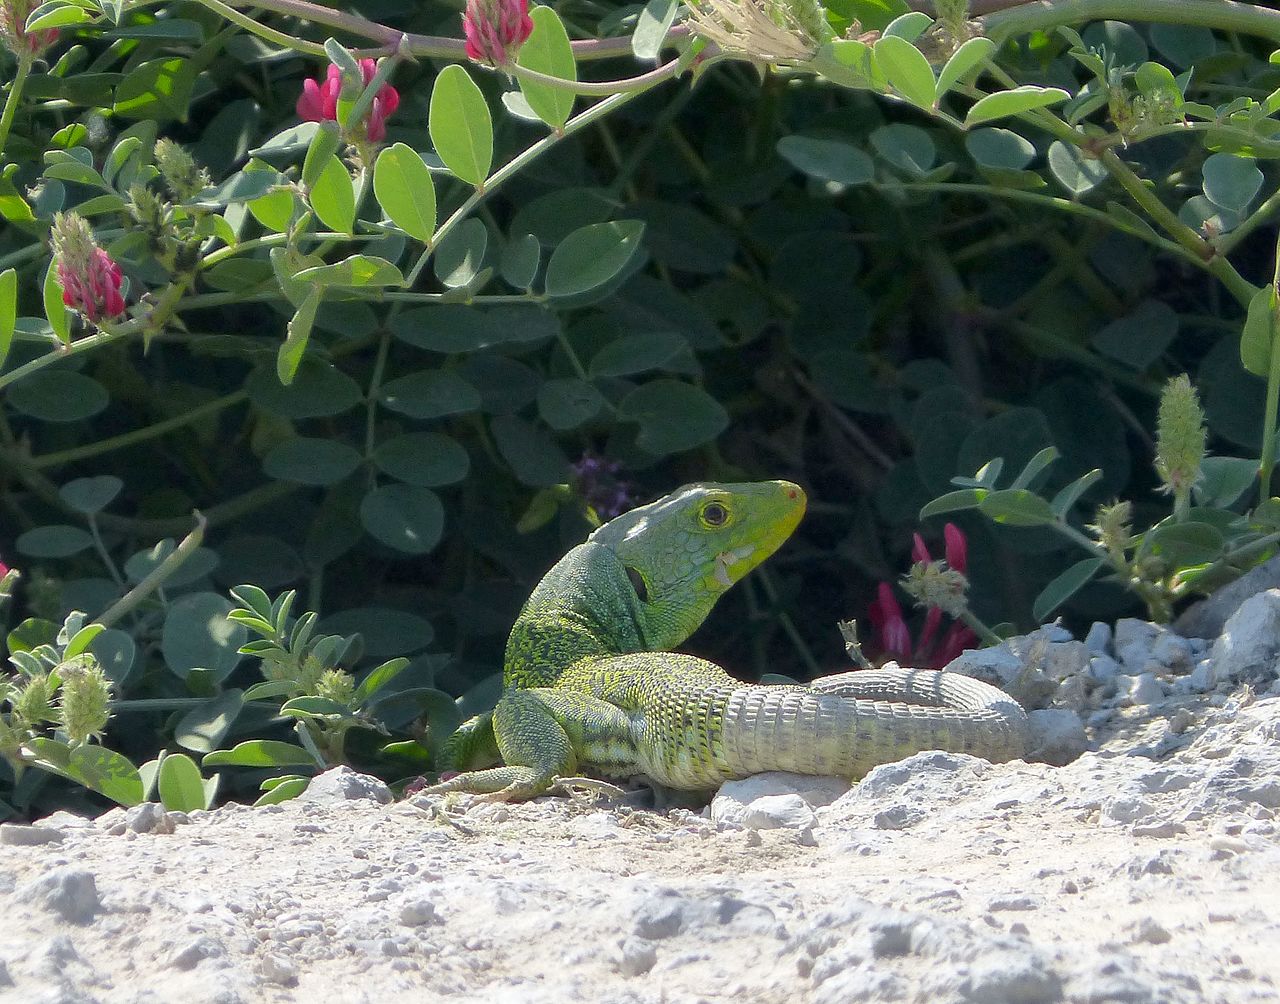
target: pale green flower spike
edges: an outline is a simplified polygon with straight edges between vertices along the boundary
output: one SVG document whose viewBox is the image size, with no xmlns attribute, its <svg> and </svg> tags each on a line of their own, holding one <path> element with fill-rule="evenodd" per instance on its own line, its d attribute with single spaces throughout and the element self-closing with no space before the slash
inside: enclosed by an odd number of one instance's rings
<svg viewBox="0 0 1280 1004">
<path fill-rule="evenodd" d="M 94 657 L 85 655 L 61 664 L 57 670 L 63 681 L 61 689 L 61 721 L 71 744 L 83 744 L 91 738 L 100 736 L 110 715 L 111 685 Z"/>
<path fill-rule="evenodd" d="M 1184 374 L 1169 380 L 1164 389 L 1159 408 L 1157 424 L 1156 470 L 1175 499 L 1175 517 L 1184 519 L 1190 503 L 1190 492 L 1200 476 L 1206 445 L 1204 414 L 1195 389 Z"/>
</svg>

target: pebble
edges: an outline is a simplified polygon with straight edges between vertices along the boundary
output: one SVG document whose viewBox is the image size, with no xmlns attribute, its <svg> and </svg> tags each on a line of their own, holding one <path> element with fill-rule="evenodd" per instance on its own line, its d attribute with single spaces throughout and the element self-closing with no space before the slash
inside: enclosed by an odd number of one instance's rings
<svg viewBox="0 0 1280 1004">
<path fill-rule="evenodd" d="M 63 839 L 63 833 L 59 830 L 48 826 L 38 825 L 8 824 L 0 825 L 0 845 L 21 846 L 31 846 L 52 843 L 60 843 Z"/>
<path fill-rule="evenodd" d="M 1044 709 L 1030 712 L 1028 716 L 1029 751 L 1025 759 L 1062 766 L 1073 761 L 1089 748 L 1083 721 L 1076 712 L 1065 709 Z"/>
<path fill-rule="evenodd" d="M 354 800 L 366 800 L 381 804 L 388 804 L 395 800 L 388 786 L 377 778 L 355 772 L 343 764 L 329 769 L 313 778 L 305 790 L 296 800 L 299 804 L 316 803 L 339 803 Z"/>
<path fill-rule="evenodd" d="M 618 962 L 618 968 L 622 975 L 630 977 L 640 976 L 649 972 L 657 962 L 657 951 L 652 942 L 636 937 L 629 937 L 623 941 Z"/>
<path fill-rule="evenodd" d="M 1108 623 L 1094 621 L 1084 639 L 1084 643 L 1087 649 L 1095 655 L 1109 655 L 1112 641 L 1112 628 Z"/>
<path fill-rule="evenodd" d="M 84 924 L 91 922 L 102 907 L 94 875 L 86 870 L 69 866 L 62 866 L 54 869 L 29 882 L 19 890 L 19 898 L 25 902 L 31 902 L 57 913 L 69 923 Z"/>
<path fill-rule="evenodd" d="M 268 954 L 259 962 L 259 972 L 265 981 L 286 987 L 296 985 L 298 978 L 298 967 L 292 960 L 277 954 Z"/>
</svg>

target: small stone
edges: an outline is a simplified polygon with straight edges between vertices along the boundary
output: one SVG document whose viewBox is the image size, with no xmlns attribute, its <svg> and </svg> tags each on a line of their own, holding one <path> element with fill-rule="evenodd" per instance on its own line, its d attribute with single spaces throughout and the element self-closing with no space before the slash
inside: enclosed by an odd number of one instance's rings
<svg viewBox="0 0 1280 1004">
<path fill-rule="evenodd" d="M 298 967 L 294 962 L 283 956 L 275 954 L 269 954 L 262 959 L 259 965 L 259 973 L 265 981 L 286 987 L 296 985 L 298 977 Z"/>
<path fill-rule="evenodd" d="M 816 815 L 811 807 L 797 794 L 784 794 L 760 797 L 751 802 L 742 820 L 743 825 L 753 829 L 768 829 L 785 828 L 802 830 L 813 826 L 817 821 Z"/>
<path fill-rule="evenodd" d="M 1164 630 L 1160 626 L 1147 621 L 1134 618 L 1122 618 L 1115 623 L 1113 646 L 1114 655 L 1123 666 L 1126 673 L 1137 674 L 1149 660 L 1151 651 L 1157 639 Z"/>
<path fill-rule="evenodd" d="M 381 804 L 389 804 L 395 799 L 388 786 L 377 778 L 355 772 L 343 764 L 317 775 L 308 785 L 306 789 L 296 800 L 299 804 L 316 803 L 342 803 L 354 800 L 366 800 Z"/>
<path fill-rule="evenodd" d="M 1184 674 L 1192 669 L 1192 653 L 1190 644 L 1187 639 L 1171 632 L 1160 634 L 1152 646 L 1151 657 L 1153 661 L 1175 673 Z"/>
<path fill-rule="evenodd" d="M 435 906 L 433 901 L 424 897 L 416 897 L 403 902 L 400 906 L 398 916 L 400 923 L 409 926 L 419 926 L 432 923 L 436 918 Z"/>
<path fill-rule="evenodd" d="M 1031 911 L 1039 909 L 1042 904 L 1034 896 L 1020 896 L 1000 897 L 993 899 L 987 906 L 988 911 L 993 912 L 1016 911 Z"/>
<path fill-rule="evenodd" d="M 1160 702 L 1165 698 L 1164 690 L 1159 681 L 1153 673 L 1143 673 L 1135 677 L 1130 678 L 1130 682 L 1123 696 L 1127 703 L 1137 706 L 1149 706 Z"/>
<path fill-rule="evenodd" d="M 1112 639 L 1112 629 L 1108 623 L 1094 621 L 1084 639 L 1085 647 L 1095 655 L 1109 655 Z"/>
<path fill-rule="evenodd" d="M 918 807 L 899 804 L 877 812 L 873 817 L 872 824 L 874 828 L 884 830 L 899 830 L 906 829 L 925 818 L 926 812 Z"/>
<path fill-rule="evenodd" d="M 1184 707 L 1177 709 L 1169 719 L 1167 728 L 1169 733 L 1173 735 L 1180 735 L 1186 732 L 1189 727 L 1193 724 L 1194 718 L 1190 711 Z"/>
<path fill-rule="evenodd" d="M 651 942 L 634 937 L 628 937 L 622 944 L 620 957 L 618 961 L 618 969 L 625 976 L 631 977 L 643 975 L 649 972 L 657 962 L 657 949 Z"/>
<path fill-rule="evenodd" d="M 18 891 L 20 901 L 37 903 L 57 913 L 70 923 L 83 924 L 91 922 L 102 906 L 93 874 L 85 870 L 72 867 L 61 867 L 53 870 L 29 882 Z"/>
<path fill-rule="evenodd" d="M 1171 935 L 1163 926 L 1152 917 L 1145 917 L 1136 926 L 1133 941 L 1153 944 L 1164 944 L 1171 940 Z"/>
<path fill-rule="evenodd" d="M 0 828 L 0 845 L 23 846 L 31 846 L 52 843 L 60 843 L 64 837 L 61 831 L 47 826 L 14 824 L 2 824 Z"/>
<path fill-rule="evenodd" d="M 1045 709 L 1030 712 L 1028 716 L 1028 748 L 1027 760 L 1048 763 L 1055 766 L 1063 766 L 1075 760 L 1089 748 L 1083 724 L 1078 714 L 1068 709 Z"/>
<path fill-rule="evenodd" d="M 642 939 L 657 940 L 672 937 L 679 933 L 684 922 L 684 903 L 678 896 L 657 894 L 648 898 L 640 907 L 634 923 L 635 934 Z"/>
<path fill-rule="evenodd" d="M 1088 673 L 1091 678 L 1101 683 L 1105 683 L 1115 680 L 1121 673 L 1121 668 L 1119 663 L 1109 655 L 1104 653 L 1093 656 L 1089 662 Z"/>
<path fill-rule="evenodd" d="M 1107 800 L 1102 807 L 1101 815 L 1104 823 L 1119 824 L 1125 824 L 1134 823 L 1147 818 L 1154 814 L 1155 810 L 1153 805 L 1144 799 L 1134 796 L 1123 796 Z"/>
<path fill-rule="evenodd" d="M 981 649 L 972 649 L 963 653 L 946 666 L 946 671 L 959 673 L 1002 688 L 1017 679 L 1023 672 L 1024 662 L 1004 645 Z"/>
<path fill-rule="evenodd" d="M 153 833 L 158 834 L 166 834 L 174 832 L 174 824 L 168 818 L 162 804 L 153 802 L 145 802 L 126 810 L 125 825 L 128 831 L 139 834 Z"/>
<path fill-rule="evenodd" d="M 812 825 L 801 830 L 797 837 L 797 843 L 801 846 L 816 847 L 818 844 Z"/>
<path fill-rule="evenodd" d="M 1149 837 L 1159 839 L 1167 839 L 1179 835 L 1187 833 L 1187 827 L 1180 822 L 1165 820 L 1157 823 L 1143 824 L 1135 824 L 1131 831 L 1136 837 Z"/>
<path fill-rule="evenodd" d="M 190 970 L 206 959 L 222 957 L 226 954 L 226 949 L 220 941 L 208 935 L 201 935 L 176 952 L 170 959 L 169 965 L 180 970 Z"/>
<path fill-rule="evenodd" d="M 1091 683 L 1086 675 L 1074 675 L 1065 679 L 1059 686 L 1053 698 L 1053 704 L 1055 708 L 1063 709 L 1079 714 L 1088 706 Z"/>
</svg>

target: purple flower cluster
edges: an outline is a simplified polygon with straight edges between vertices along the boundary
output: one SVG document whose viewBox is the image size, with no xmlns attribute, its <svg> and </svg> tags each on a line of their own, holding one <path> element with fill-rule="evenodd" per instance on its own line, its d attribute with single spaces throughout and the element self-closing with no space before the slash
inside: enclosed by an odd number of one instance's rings
<svg viewBox="0 0 1280 1004">
<path fill-rule="evenodd" d="M 620 464 L 589 454 L 585 454 L 572 466 L 576 489 L 585 502 L 594 510 L 601 520 L 609 520 L 634 506 L 636 500 L 631 493 L 631 486 L 619 478 Z"/>
</svg>

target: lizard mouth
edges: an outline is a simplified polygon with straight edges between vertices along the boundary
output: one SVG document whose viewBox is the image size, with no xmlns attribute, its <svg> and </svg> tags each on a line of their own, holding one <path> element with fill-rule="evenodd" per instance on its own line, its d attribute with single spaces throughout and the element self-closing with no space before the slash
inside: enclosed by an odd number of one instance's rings
<svg viewBox="0 0 1280 1004">
<path fill-rule="evenodd" d="M 736 580 L 729 571 L 732 567 L 747 560 L 754 554 L 756 549 L 754 545 L 749 544 L 717 554 L 714 563 L 714 579 L 726 588 L 733 586 Z"/>
</svg>

